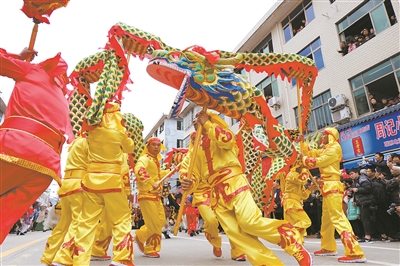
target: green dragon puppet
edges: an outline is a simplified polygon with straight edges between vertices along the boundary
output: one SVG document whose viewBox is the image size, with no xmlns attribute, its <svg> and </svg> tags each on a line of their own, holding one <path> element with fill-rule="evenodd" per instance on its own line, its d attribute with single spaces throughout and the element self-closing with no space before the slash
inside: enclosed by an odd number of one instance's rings
<svg viewBox="0 0 400 266">
<path fill-rule="evenodd" d="M 241 131 L 240 137 L 246 163 L 246 172 L 249 176 L 253 190 L 253 197 L 260 208 L 264 208 L 268 200 L 265 195 L 271 188 L 265 184 L 271 181 L 278 173 L 287 171 L 297 158 L 297 153 L 294 142 L 299 133 L 299 129 L 286 129 L 279 125 L 277 120 L 273 117 L 262 92 L 251 84 L 244 76 L 235 73 L 235 69 L 243 68 L 247 71 L 252 70 L 286 78 L 290 81 L 294 78 L 302 91 L 301 102 L 301 124 L 304 129 L 311 114 L 312 93 L 313 86 L 318 72 L 313 60 L 294 54 L 234 53 L 222 51 L 206 51 L 203 47 L 195 46 L 182 50 L 168 46 L 159 37 L 122 23 L 118 23 L 109 30 L 109 42 L 106 53 L 112 53 L 106 58 L 111 58 L 113 70 L 104 67 L 100 70 L 94 66 L 101 60 L 102 54 L 91 59 L 92 63 L 81 67 L 78 65 L 76 69 L 80 74 L 75 78 L 76 84 L 101 77 L 102 70 L 113 71 L 112 78 L 116 77 L 116 82 L 110 83 L 113 87 L 107 86 L 100 89 L 98 95 L 89 106 L 89 109 L 80 107 L 81 113 L 85 118 L 87 124 L 96 124 L 107 101 L 114 100 L 120 96 L 127 82 L 129 73 L 124 55 L 128 53 L 128 60 L 131 55 L 140 59 L 150 59 L 147 69 L 149 75 L 163 83 L 175 88 L 179 91 L 173 106 L 170 116 L 174 117 L 178 115 L 186 99 L 199 105 L 216 111 L 230 117 L 237 119 L 246 124 L 245 129 Z M 266 176 L 262 177 L 261 164 L 261 155 L 272 158 L 272 164 Z M 81 88 L 80 96 L 75 98 L 75 102 L 87 103 L 88 94 Z"/>
<path fill-rule="evenodd" d="M 185 100 L 192 101 L 198 105 L 207 107 L 227 116 L 240 120 L 251 128 L 251 134 L 244 130 L 241 138 L 245 153 L 246 165 L 246 174 L 251 174 L 251 183 L 253 190 L 253 197 L 260 208 L 264 207 L 268 200 L 268 195 L 271 188 L 271 182 L 277 174 L 288 172 L 289 168 L 297 159 L 298 153 L 294 144 L 299 133 L 298 129 L 284 129 L 273 116 L 262 92 L 247 81 L 245 77 L 234 72 L 235 68 L 243 68 L 248 71 L 265 72 L 269 75 L 285 77 L 290 81 L 294 78 L 302 90 L 301 104 L 302 108 L 302 125 L 304 129 L 310 117 L 312 98 L 312 89 L 318 72 L 313 60 L 296 54 L 232 53 L 221 51 L 207 51 L 197 45 L 181 51 L 169 51 L 155 50 L 147 68 L 148 74 L 157 80 L 178 90 L 178 94 L 170 114 L 171 118 L 177 116 L 180 112 Z M 264 155 L 272 159 L 271 166 L 264 179 L 261 175 L 260 155 Z"/>
</svg>

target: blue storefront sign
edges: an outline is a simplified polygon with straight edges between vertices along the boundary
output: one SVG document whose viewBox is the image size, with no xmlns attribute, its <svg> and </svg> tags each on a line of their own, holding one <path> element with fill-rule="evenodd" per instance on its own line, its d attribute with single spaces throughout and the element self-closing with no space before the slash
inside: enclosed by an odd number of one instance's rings
<svg viewBox="0 0 400 266">
<path fill-rule="evenodd" d="M 380 116 L 378 114 L 374 114 L 369 117 L 364 118 L 360 121 L 355 121 L 351 122 L 347 125 L 339 126 L 340 142 L 343 153 L 344 168 L 358 167 L 361 161 L 363 156 L 371 158 L 377 152 L 387 153 L 394 152 L 399 152 L 400 148 L 400 115 L 399 108 L 393 108 L 393 112 Z"/>
</svg>

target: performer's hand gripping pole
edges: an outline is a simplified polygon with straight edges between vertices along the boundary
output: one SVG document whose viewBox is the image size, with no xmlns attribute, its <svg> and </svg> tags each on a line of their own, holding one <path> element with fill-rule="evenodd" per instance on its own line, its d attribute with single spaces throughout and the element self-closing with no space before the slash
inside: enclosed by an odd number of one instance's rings
<svg viewBox="0 0 400 266">
<path fill-rule="evenodd" d="M 193 151 L 190 155 L 190 161 L 188 171 L 187 178 L 191 179 L 193 170 L 195 164 L 198 148 L 203 127 L 200 123 L 198 125 L 197 132 L 194 143 L 193 147 Z M 178 214 L 177 215 L 175 226 L 173 234 L 176 236 L 178 232 L 182 219 L 183 212 L 184 208 L 184 205 L 188 192 L 183 190 L 181 202 Z M 207 108 L 208 107 L 204 106 L 202 112 L 206 112 Z"/>
</svg>

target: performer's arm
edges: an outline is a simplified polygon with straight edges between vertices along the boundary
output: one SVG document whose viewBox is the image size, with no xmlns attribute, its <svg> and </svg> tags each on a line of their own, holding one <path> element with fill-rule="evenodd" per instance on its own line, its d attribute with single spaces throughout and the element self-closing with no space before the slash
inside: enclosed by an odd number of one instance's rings
<svg viewBox="0 0 400 266">
<path fill-rule="evenodd" d="M 11 78 L 15 80 L 24 78 L 26 74 L 33 66 L 28 62 L 22 61 L 38 52 L 34 51 L 29 51 L 26 47 L 19 55 L 7 53 L 5 49 L 0 48 L 0 75 L 5 76 Z"/>
<path fill-rule="evenodd" d="M 303 160 L 303 164 L 304 164 L 308 167 L 326 167 L 338 161 L 339 155 L 337 150 L 333 147 L 329 147 L 331 148 L 326 149 L 322 155 L 318 157 L 304 156 L 302 160 Z"/>
<path fill-rule="evenodd" d="M 126 153 L 132 153 L 134 151 L 134 147 L 135 147 L 134 143 L 132 139 L 126 135 L 124 135 L 123 138 L 123 140 L 121 144 L 123 152 Z"/>
<path fill-rule="evenodd" d="M 148 184 L 153 185 L 150 183 L 151 179 L 150 174 L 148 174 L 147 170 L 146 170 L 149 164 L 149 161 L 143 156 L 141 157 L 140 157 L 135 166 L 134 171 L 135 174 L 138 180 L 139 181 L 144 184 Z"/>
<path fill-rule="evenodd" d="M 187 180 L 189 179 L 187 175 L 190 163 L 190 156 L 191 158 L 190 150 L 187 155 L 184 158 L 182 164 L 181 163 L 179 174 L 180 172 L 179 180 L 180 178 L 181 183 L 186 181 Z M 189 194 L 193 192 L 198 186 L 200 181 L 198 171 L 196 170 L 196 166 L 195 164 L 192 172 L 191 181 L 189 187 L 186 189 L 185 189 L 182 187 L 184 190 L 189 190 L 188 191 Z M 184 181 L 183 180 L 183 179 L 187 179 Z M 188 184 L 188 183 L 189 182 L 185 183 Z"/>
</svg>

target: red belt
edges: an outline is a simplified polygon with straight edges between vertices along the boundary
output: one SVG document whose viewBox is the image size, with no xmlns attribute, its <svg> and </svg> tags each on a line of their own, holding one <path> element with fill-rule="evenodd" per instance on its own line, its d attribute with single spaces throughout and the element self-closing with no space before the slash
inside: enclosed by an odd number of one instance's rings
<svg viewBox="0 0 400 266">
<path fill-rule="evenodd" d="M 53 149 L 56 153 L 60 154 L 63 145 L 65 141 L 65 137 L 59 134 L 49 127 L 42 123 L 36 120 L 30 118 L 19 116 L 11 116 L 6 118 L 3 124 L 1 125 L 0 130 L 12 130 L 26 133 L 40 140 Z"/>
</svg>

